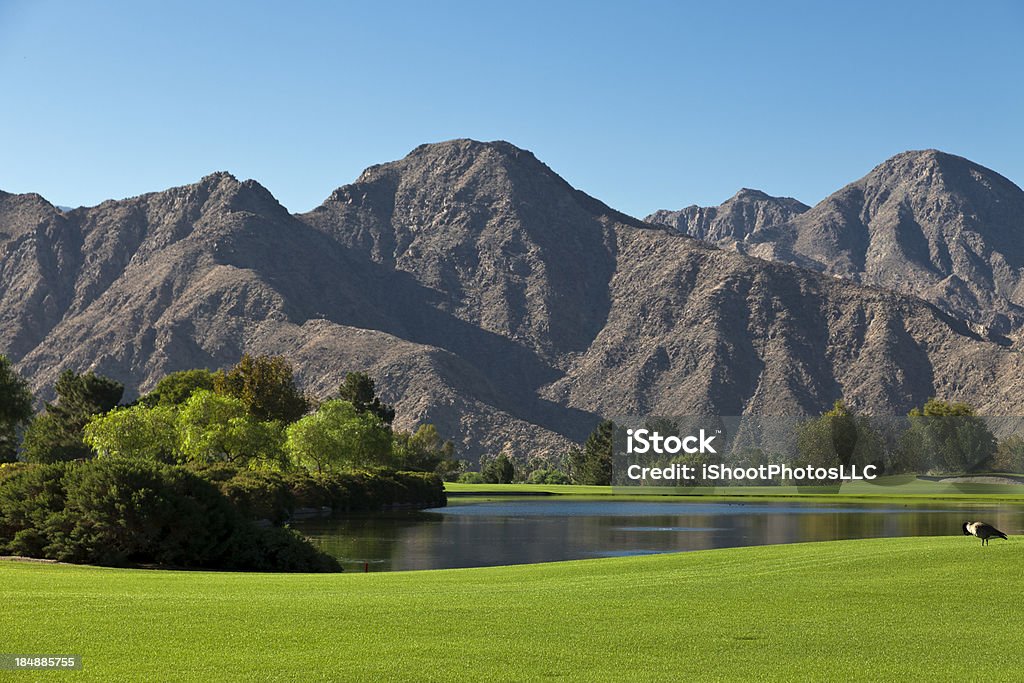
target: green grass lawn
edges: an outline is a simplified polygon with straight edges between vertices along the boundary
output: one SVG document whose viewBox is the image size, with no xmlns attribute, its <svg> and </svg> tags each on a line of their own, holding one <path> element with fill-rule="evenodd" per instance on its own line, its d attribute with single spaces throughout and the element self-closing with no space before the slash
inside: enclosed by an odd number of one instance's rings
<svg viewBox="0 0 1024 683">
<path fill-rule="evenodd" d="M 969 484 L 954 484 L 927 480 L 908 475 L 884 478 L 877 483 L 847 483 L 837 490 L 777 486 L 773 487 L 627 487 L 529 484 L 466 484 L 445 482 L 445 490 L 454 501 L 462 497 L 478 501 L 482 499 L 532 495 L 555 495 L 582 498 L 599 498 L 613 496 L 621 500 L 663 500 L 667 496 L 700 498 L 701 502 L 748 500 L 763 502 L 781 501 L 800 502 L 903 504 L 930 504 L 940 501 L 945 505 L 1012 504 L 1024 504 L 1024 485 Z"/>
<path fill-rule="evenodd" d="M 680 554 L 476 569 L 341 575 L 287 575 L 123 570 L 0 561 L 2 653 L 83 654 L 84 671 L 52 673 L 47 678 L 105 680 L 490 680 L 865 680 L 1018 680 L 1024 668 L 1024 592 L 1024 554 L 1016 539 L 982 548 L 976 538 L 922 537 L 723 549 Z M 4 672 L 10 680 L 35 680 L 44 676 Z"/>
</svg>

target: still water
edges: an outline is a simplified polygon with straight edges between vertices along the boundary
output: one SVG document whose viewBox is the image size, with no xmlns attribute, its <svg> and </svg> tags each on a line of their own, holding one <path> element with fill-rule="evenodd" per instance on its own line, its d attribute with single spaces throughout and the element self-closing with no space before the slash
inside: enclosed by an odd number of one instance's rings
<svg viewBox="0 0 1024 683">
<path fill-rule="evenodd" d="M 962 522 L 979 518 L 1012 535 L 1024 532 L 1024 511 L 1014 507 L 873 506 L 782 503 L 717 503 L 554 500 L 521 498 L 508 501 L 465 502 L 453 498 L 449 507 L 425 511 L 382 513 L 338 520 L 322 519 L 300 521 L 293 525 L 350 570 L 388 571 L 487 566 L 686 551 L 713 548 L 859 538 L 928 535 L 959 535 Z M 964 543 L 979 542 L 965 537 Z"/>
</svg>

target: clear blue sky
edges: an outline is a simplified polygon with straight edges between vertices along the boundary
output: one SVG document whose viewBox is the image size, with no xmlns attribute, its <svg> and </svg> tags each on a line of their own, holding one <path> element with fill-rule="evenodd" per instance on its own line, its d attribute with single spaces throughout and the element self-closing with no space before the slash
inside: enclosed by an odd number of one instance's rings
<svg viewBox="0 0 1024 683">
<path fill-rule="evenodd" d="M 1024 175 L 1024 4 L 1015 0 L 891 2 L 442 2 L 104 2 L 0 0 L 0 190 L 40 193 L 57 204 L 87 205 L 194 181 L 216 169 L 259 180 L 292 211 L 309 210 L 369 165 L 399 158 L 420 143 L 460 137 L 506 140 L 531 150 L 574 185 L 632 215 L 692 204 L 718 204 L 744 185 L 813 203 L 900 150 L 934 147 L 971 158 L 1022 184 Z"/>
</svg>

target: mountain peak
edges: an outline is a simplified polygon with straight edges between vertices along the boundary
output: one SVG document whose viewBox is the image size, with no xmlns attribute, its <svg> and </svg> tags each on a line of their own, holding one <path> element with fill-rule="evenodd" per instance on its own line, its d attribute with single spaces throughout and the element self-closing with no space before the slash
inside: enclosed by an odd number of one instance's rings
<svg viewBox="0 0 1024 683">
<path fill-rule="evenodd" d="M 233 174 L 227 171 L 215 171 L 201 178 L 197 184 L 204 185 L 218 185 L 222 183 L 239 184 L 239 182 Z"/>
<path fill-rule="evenodd" d="M 217 171 L 203 177 L 195 183 L 170 189 L 164 193 L 156 193 L 150 196 L 155 198 L 168 193 L 184 198 L 189 202 L 212 203 L 222 205 L 233 211 L 244 211 L 252 213 L 269 213 L 278 214 L 287 212 L 270 191 L 258 182 L 252 179 L 241 181 L 232 173 L 225 171 Z"/>
<path fill-rule="evenodd" d="M 719 206 L 711 207 L 690 206 L 677 211 L 659 210 L 644 219 L 649 223 L 668 226 L 691 237 L 727 246 L 769 226 L 785 222 L 810 208 L 797 200 L 787 197 L 774 197 L 758 189 L 741 188 L 736 194 Z"/>
<path fill-rule="evenodd" d="M 742 188 L 727 201 L 748 201 L 769 200 L 774 198 L 761 190 L 748 188 Z"/>
<path fill-rule="evenodd" d="M 746 253 L 811 268 L 926 299 L 952 315 L 1001 334 L 1014 334 L 1024 328 L 1024 244 L 1019 237 L 1024 231 L 1024 191 L 1000 174 L 965 158 L 934 149 L 906 151 L 889 158 L 860 179 L 839 190 L 788 223 L 761 232 Z"/>
<path fill-rule="evenodd" d="M 970 191 L 970 185 L 979 184 L 990 190 L 1013 193 L 1021 190 L 1013 182 L 994 171 L 964 157 L 933 149 L 907 151 L 894 155 L 877 166 L 863 178 L 851 185 L 895 185 L 905 183 L 949 187 L 954 191 Z"/>
<path fill-rule="evenodd" d="M 463 138 L 423 144 L 416 147 L 402 159 L 369 167 L 357 179 L 356 184 L 370 183 L 419 168 L 427 168 L 433 176 L 443 177 L 448 174 L 461 174 L 478 167 L 487 167 L 495 170 L 500 169 L 507 173 L 539 172 L 549 176 L 558 177 L 551 169 L 537 159 L 533 153 L 502 140 L 486 142 Z"/>
<path fill-rule="evenodd" d="M 413 149 L 407 156 L 438 156 L 452 153 L 478 155 L 492 152 L 518 159 L 522 158 L 537 159 L 533 153 L 504 140 L 480 141 L 468 138 L 457 138 L 439 142 L 422 144 Z"/>
<path fill-rule="evenodd" d="M 314 214 L 329 212 L 358 212 L 372 209 L 382 217 L 395 202 L 411 201 L 418 215 L 430 226 L 452 226 L 452 211 L 471 210 L 479 215 L 484 211 L 505 211 L 512 207 L 521 212 L 537 211 L 540 204 L 550 203 L 576 206 L 579 211 L 637 227 L 649 227 L 576 189 L 529 151 L 502 140 L 484 142 L 464 138 L 420 145 L 401 159 L 367 168 L 353 184 L 338 187 Z M 416 197 L 406 197 L 411 192 Z"/>
</svg>

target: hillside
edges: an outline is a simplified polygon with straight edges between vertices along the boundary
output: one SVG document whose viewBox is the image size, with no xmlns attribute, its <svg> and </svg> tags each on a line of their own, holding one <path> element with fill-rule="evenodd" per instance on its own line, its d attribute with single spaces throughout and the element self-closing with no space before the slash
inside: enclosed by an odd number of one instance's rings
<svg viewBox="0 0 1024 683">
<path fill-rule="evenodd" d="M 810 209 L 787 216 L 780 212 L 742 230 L 742 235 L 730 235 L 721 230 L 708 233 L 699 223 L 675 218 L 673 212 L 656 212 L 648 220 L 669 225 L 686 234 L 736 248 L 743 253 L 789 263 L 919 297 L 987 331 L 1017 337 L 1024 326 L 1024 191 L 1006 178 L 966 159 L 934 150 L 904 152 L 880 164 L 866 176 L 831 195 Z M 724 212 L 729 202 L 700 212 Z"/>
<path fill-rule="evenodd" d="M 819 412 L 841 396 L 871 413 L 902 412 L 934 395 L 971 402 L 986 412 L 1008 414 L 1021 410 L 1021 359 L 999 335 L 985 335 L 925 301 L 825 275 L 730 252 L 623 215 L 572 187 L 530 153 L 506 143 L 457 140 L 419 147 L 400 161 L 371 167 L 309 214 L 291 215 L 261 185 L 218 172 L 188 186 L 63 212 L 36 195 L 0 195 L 0 345 L 44 398 L 61 368 L 92 369 L 125 381 L 132 396 L 172 370 L 232 365 L 243 352 L 284 354 L 296 364 L 300 383 L 319 398 L 330 394 L 347 371 L 366 370 L 376 378 L 386 400 L 397 403 L 400 427 L 428 420 L 456 439 L 465 458 L 507 449 L 523 458 L 529 452 L 556 452 L 583 438 L 601 416 L 638 412 L 803 414 Z M 765 233 L 773 211 L 794 214 L 787 226 L 817 210 L 786 202 L 780 207 L 763 206 L 730 234 L 751 240 Z M 737 204 L 768 201 L 752 195 L 735 198 Z"/>
</svg>

